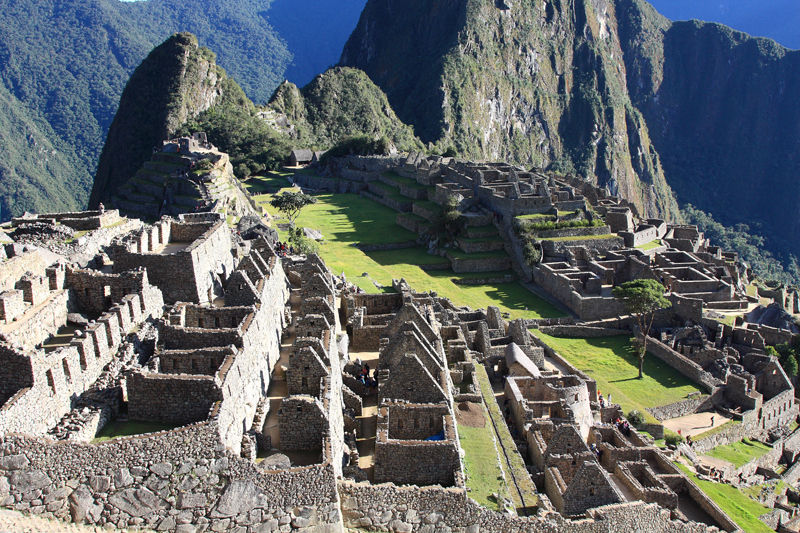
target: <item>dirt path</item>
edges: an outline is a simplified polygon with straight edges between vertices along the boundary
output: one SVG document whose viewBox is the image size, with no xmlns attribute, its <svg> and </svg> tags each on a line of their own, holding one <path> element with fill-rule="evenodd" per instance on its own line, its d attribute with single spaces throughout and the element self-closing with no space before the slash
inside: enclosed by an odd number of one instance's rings
<svg viewBox="0 0 800 533">
<path fill-rule="evenodd" d="M 362 397 L 362 416 L 357 417 L 361 424 L 361 435 L 357 440 L 357 444 L 359 455 L 359 462 L 358 466 L 367 473 L 368 479 L 372 482 L 374 479 L 374 459 L 378 409 L 377 404 L 377 394 L 372 394 L 366 397 Z M 362 363 L 368 364 L 370 368 L 374 370 L 378 365 L 379 359 L 379 352 L 375 351 L 361 351 L 359 352 L 350 352 L 349 355 L 350 360 L 360 359 Z"/>
</svg>

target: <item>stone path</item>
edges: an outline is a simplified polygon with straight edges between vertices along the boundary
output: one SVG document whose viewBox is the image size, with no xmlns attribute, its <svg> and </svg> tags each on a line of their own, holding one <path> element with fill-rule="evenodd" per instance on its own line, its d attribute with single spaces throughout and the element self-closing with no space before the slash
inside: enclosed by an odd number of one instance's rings
<svg viewBox="0 0 800 533">
<path fill-rule="evenodd" d="M 0 509 L 0 533 L 108 533 L 109 530 L 101 527 L 86 526 L 63 522 L 55 520 L 50 520 L 39 517 L 28 515 L 15 511 Z M 147 530 L 137 529 L 137 533 L 147 533 Z M 129 530 L 114 529 L 114 531 L 121 532 L 131 531 Z"/>
<path fill-rule="evenodd" d="M 622 481 L 613 473 L 608 473 L 610 479 L 612 483 L 618 490 L 626 501 L 630 502 L 639 500 Z"/>
<path fill-rule="evenodd" d="M 723 424 L 732 420 L 718 413 L 710 412 L 703 412 L 688 415 L 663 421 L 663 425 L 668 429 L 677 433 L 680 429 L 682 436 L 695 436 L 712 429 L 711 421 L 711 417 L 714 416 L 714 428 L 718 427 Z"/>
</svg>

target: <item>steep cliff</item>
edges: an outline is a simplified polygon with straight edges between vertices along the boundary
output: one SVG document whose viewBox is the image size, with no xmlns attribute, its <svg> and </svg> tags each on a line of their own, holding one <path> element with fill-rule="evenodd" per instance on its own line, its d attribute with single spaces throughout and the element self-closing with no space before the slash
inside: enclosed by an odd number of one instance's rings
<svg viewBox="0 0 800 533">
<path fill-rule="evenodd" d="M 285 82 L 279 86 L 269 103 L 270 108 L 284 115 L 294 127 L 294 137 L 296 146 L 308 146 L 327 148 L 348 137 L 363 135 L 375 137 L 386 137 L 401 149 L 422 149 L 422 144 L 416 139 L 412 128 L 402 123 L 393 110 L 385 94 L 360 70 L 337 67 L 328 70 L 314 78 L 312 82 L 300 90 L 291 82 Z"/>
<path fill-rule="evenodd" d="M 369 0 L 357 27 L 345 47 L 340 63 L 362 69 L 386 94 L 401 120 L 412 125 L 423 141 L 455 146 L 462 155 L 497 160 L 504 160 L 578 173 L 634 201 L 641 214 L 679 218 L 678 207 L 664 178 L 659 157 L 652 144 L 645 120 L 629 98 L 614 3 L 606 0 L 550 0 L 542 2 L 490 0 L 408 0 L 401 9 L 389 0 Z"/>
<path fill-rule="evenodd" d="M 753 38 L 724 26 L 693 21 L 672 23 L 657 14 L 650 5 L 640 0 L 618 0 L 618 14 L 629 90 L 634 103 L 641 111 L 650 129 L 653 144 L 661 158 L 667 179 L 681 204 L 691 204 L 713 215 L 716 220 L 728 226 L 738 226 L 742 230 L 765 238 L 767 247 L 788 267 L 800 243 L 800 134 L 800 52 L 788 50 L 767 39 Z"/>
<path fill-rule="evenodd" d="M 90 200 L 91 207 L 109 198 L 117 188 L 127 182 L 150 157 L 153 148 L 172 136 L 185 122 L 211 107 L 222 95 L 228 78 L 223 70 L 216 64 L 213 52 L 198 45 L 197 39 L 187 32 L 174 35 L 153 50 L 134 72 L 122 94 L 118 111 L 111 125 L 98 165 Z"/>
</svg>

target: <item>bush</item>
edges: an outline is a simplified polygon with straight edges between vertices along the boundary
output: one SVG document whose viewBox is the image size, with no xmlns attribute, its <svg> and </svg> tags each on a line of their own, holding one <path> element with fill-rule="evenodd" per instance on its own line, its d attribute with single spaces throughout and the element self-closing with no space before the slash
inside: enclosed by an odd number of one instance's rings
<svg viewBox="0 0 800 533">
<path fill-rule="evenodd" d="M 294 228 L 290 228 L 288 238 L 289 243 L 293 244 L 299 251 L 299 253 L 307 255 L 318 254 L 320 248 L 319 243 L 312 239 L 307 238 L 304 233 L 303 228 L 296 227 Z"/>
<path fill-rule="evenodd" d="M 532 267 L 540 263 L 542 257 L 542 253 L 536 242 L 532 241 L 528 241 L 523 248 L 523 257 L 527 265 Z"/>
<path fill-rule="evenodd" d="M 214 168 L 214 164 L 213 163 L 210 159 L 204 158 L 199 160 L 196 164 L 195 169 L 198 170 L 210 170 Z"/>
<path fill-rule="evenodd" d="M 627 414 L 627 419 L 630 424 L 637 428 L 637 429 L 643 426 L 646 422 L 644 414 L 637 410 L 633 410 Z"/>
<path fill-rule="evenodd" d="M 675 433 L 670 433 L 665 436 L 665 444 L 670 445 L 676 446 L 683 443 L 685 440 L 683 436 Z"/>
</svg>

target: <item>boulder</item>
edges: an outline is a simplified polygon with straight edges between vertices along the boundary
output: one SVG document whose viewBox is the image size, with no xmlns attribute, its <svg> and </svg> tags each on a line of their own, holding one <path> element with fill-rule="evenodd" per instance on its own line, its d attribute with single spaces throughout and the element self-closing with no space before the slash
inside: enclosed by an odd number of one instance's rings
<svg viewBox="0 0 800 533">
<path fill-rule="evenodd" d="M 247 513 L 257 506 L 260 493 L 260 491 L 252 481 L 235 481 L 229 485 L 218 501 L 216 508 L 212 511 L 210 516 L 213 518 L 221 518 L 232 517 L 240 514 Z"/>
<path fill-rule="evenodd" d="M 145 488 L 133 489 L 135 488 L 129 488 L 115 494 L 109 498 L 109 503 L 118 509 L 134 517 L 138 517 L 145 516 L 165 507 L 165 502 L 149 490 Z"/>
<path fill-rule="evenodd" d="M 12 455 L 0 457 L 0 470 L 4 470 L 11 471 L 23 469 L 25 467 L 29 464 L 29 460 L 23 455 L 19 454 L 17 455 Z"/>
<path fill-rule="evenodd" d="M 102 505 L 96 504 L 90 490 L 86 486 L 81 485 L 69 496 L 70 508 L 70 512 L 73 522 L 78 523 L 94 523 L 99 519 L 103 509 Z"/>
<path fill-rule="evenodd" d="M 258 467 L 267 470 L 282 470 L 291 468 L 291 461 L 288 456 L 280 453 L 277 453 L 266 458 L 258 464 Z"/>
<path fill-rule="evenodd" d="M 43 489 L 52 483 L 50 479 L 44 472 L 36 470 L 38 471 L 22 472 L 15 472 L 10 479 L 10 483 L 14 490 L 23 493 L 38 489 Z"/>
</svg>

